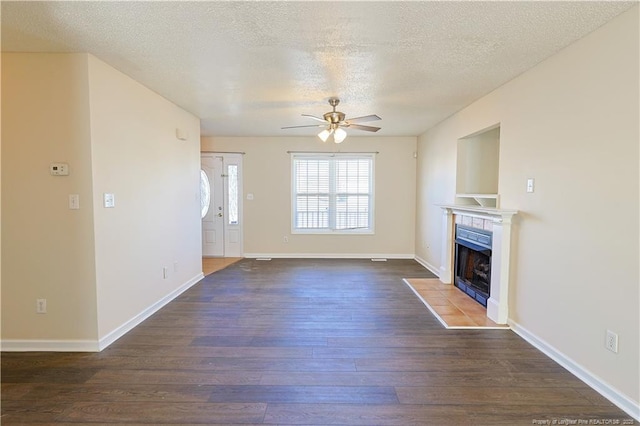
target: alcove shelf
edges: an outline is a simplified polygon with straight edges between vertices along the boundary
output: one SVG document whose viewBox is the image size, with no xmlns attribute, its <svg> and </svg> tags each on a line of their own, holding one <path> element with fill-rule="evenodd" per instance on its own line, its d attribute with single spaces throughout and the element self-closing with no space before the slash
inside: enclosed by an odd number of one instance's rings
<svg viewBox="0 0 640 426">
<path fill-rule="evenodd" d="M 499 194 L 479 194 L 457 193 L 456 196 L 456 204 L 465 205 L 474 205 L 489 208 L 499 208 Z"/>
<path fill-rule="evenodd" d="M 457 142 L 456 183 L 456 204 L 489 208 L 499 208 L 498 184 L 499 180 L 500 125 L 498 124 L 461 138 Z"/>
</svg>

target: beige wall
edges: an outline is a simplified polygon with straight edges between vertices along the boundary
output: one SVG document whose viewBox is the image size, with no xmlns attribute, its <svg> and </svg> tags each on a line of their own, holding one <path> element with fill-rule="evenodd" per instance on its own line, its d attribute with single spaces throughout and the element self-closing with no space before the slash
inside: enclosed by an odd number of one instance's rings
<svg viewBox="0 0 640 426">
<path fill-rule="evenodd" d="M 317 137 L 245 138 L 202 138 L 202 151 L 243 151 L 244 204 L 244 250 L 246 255 L 301 256 L 323 256 L 356 257 L 360 256 L 413 257 L 415 243 L 414 236 L 415 212 L 415 160 L 413 156 L 416 149 L 416 137 L 364 137 L 350 135 L 339 148 L 345 152 L 380 152 L 375 157 L 375 235 L 309 235 L 291 234 L 291 159 L 287 151 L 330 151 L 336 149 L 336 145 L 324 145 Z M 254 200 L 245 200 L 248 193 L 254 194 Z M 284 236 L 289 237 L 289 243 L 284 243 Z"/>
<path fill-rule="evenodd" d="M 201 276 L 201 256 L 199 200 L 199 120 L 126 76 L 88 54 L 2 54 L 2 247 L 2 343 L 28 342 L 19 347 L 45 347 L 57 350 L 71 344 L 74 349 L 97 348 L 100 340 L 117 337 L 162 303 Z M 71 169 L 68 177 L 54 177 L 49 174 L 50 162 L 67 162 Z M 115 193 L 116 207 L 108 210 L 101 205 L 104 192 Z M 80 194 L 80 210 L 68 210 L 68 194 Z M 47 298 L 48 314 L 35 314 L 36 298 Z M 176 127 L 185 130 L 191 135 L 188 141 L 180 141 L 175 137 Z M 168 278 L 163 278 L 163 267 L 168 269 Z M 87 343 L 74 346 L 73 341 Z"/>
<path fill-rule="evenodd" d="M 458 140 L 457 145 L 456 188 L 456 192 L 460 194 L 497 194 L 498 184 L 499 158 L 499 127 L 493 129 L 485 131 L 478 135 Z"/>
<path fill-rule="evenodd" d="M 199 184 L 199 119 L 176 106 L 160 96 L 94 57 L 89 56 L 89 83 L 91 106 L 91 129 L 95 223 L 95 242 L 99 335 L 101 339 L 202 272 L 201 257 Z M 103 208 L 103 193 L 114 193 L 116 208 Z M 176 127 L 189 133 L 189 139 L 184 141 L 176 139 Z M 163 278 L 163 267 L 168 269 L 168 278 Z"/>
<path fill-rule="evenodd" d="M 87 55 L 28 54 L 2 54 L 2 247 L 2 339 L 67 339 L 96 340 L 95 270 L 93 241 L 93 216 Z M 67 162 L 70 168 L 70 176 L 56 177 L 49 175 L 50 162 Z M 79 194 L 81 209 L 68 210 L 68 194 Z M 36 314 L 36 298 L 47 298 L 48 314 Z"/>
<path fill-rule="evenodd" d="M 501 124 L 499 187 L 502 208 L 518 209 L 509 319 L 553 350 L 620 393 L 637 406 L 640 399 L 639 366 L 640 353 L 639 280 L 639 108 L 638 103 L 639 83 L 638 6 L 443 122 L 419 138 L 418 188 L 417 255 L 432 265 L 440 266 L 441 228 L 442 211 L 435 204 L 454 202 L 457 139 L 497 123 Z M 615 354 L 603 348 L 607 328 L 619 334 L 620 353 Z M 526 193 L 526 178 L 535 178 L 535 193 Z"/>
</svg>

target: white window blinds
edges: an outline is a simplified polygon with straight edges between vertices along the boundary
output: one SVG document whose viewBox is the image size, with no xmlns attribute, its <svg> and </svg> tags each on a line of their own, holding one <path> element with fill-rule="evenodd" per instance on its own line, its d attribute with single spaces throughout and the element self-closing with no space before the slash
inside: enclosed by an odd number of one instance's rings
<svg viewBox="0 0 640 426">
<path fill-rule="evenodd" d="M 356 155 L 352 154 L 335 155 L 319 154 L 293 154 L 292 182 L 293 192 L 292 196 L 293 224 L 293 231 L 338 232 L 363 232 L 370 233 L 373 229 L 372 223 L 373 201 L 373 156 L 369 154 Z"/>
</svg>

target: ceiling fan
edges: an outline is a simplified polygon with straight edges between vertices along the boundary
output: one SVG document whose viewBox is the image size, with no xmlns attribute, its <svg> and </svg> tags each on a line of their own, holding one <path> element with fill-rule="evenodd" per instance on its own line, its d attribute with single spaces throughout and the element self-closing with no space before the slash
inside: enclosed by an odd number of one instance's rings
<svg viewBox="0 0 640 426">
<path fill-rule="evenodd" d="M 347 135 L 346 131 L 342 128 L 350 128 L 372 132 L 377 132 L 381 128 L 372 126 L 357 124 L 358 123 L 380 120 L 382 119 L 375 114 L 347 119 L 345 119 L 345 113 L 335 110 L 340 101 L 337 97 L 331 97 L 328 101 L 333 110 L 324 114 L 322 118 L 307 114 L 302 114 L 302 116 L 310 118 L 314 120 L 322 122 L 323 124 L 306 125 L 282 127 L 282 129 L 314 127 L 327 127 L 317 135 L 324 143 L 332 136 L 335 143 L 339 143 L 343 142 Z"/>
</svg>

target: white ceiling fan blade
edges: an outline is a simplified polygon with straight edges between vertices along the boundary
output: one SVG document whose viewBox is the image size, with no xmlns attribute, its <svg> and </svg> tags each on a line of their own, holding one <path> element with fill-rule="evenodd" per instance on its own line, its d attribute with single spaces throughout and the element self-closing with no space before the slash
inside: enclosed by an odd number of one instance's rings
<svg viewBox="0 0 640 426">
<path fill-rule="evenodd" d="M 325 119 L 308 114 L 300 114 L 304 117 L 310 118 L 324 123 L 328 122 Z"/>
<path fill-rule="evenodd" d="M 345 125 L 345 127 L 361 130 L 373 132 L 376 132 L 381 129 L 380 127 L 368 126 L 364 125 L 352 124 L 347 124 L 349 125 Z"/>
<path fill-rule="evenodd" d="M 364 122 L 381 120 L 382 119 L 378 116 L 374 114 L 370 115 L 364 116 L 359 117 L 351 118 L 345 120 L 345 123 L 349 123 L 349 124 L 353 123 L 357 123 Z"/>
<path fill-rule="evenodd" d="M 326 122 L 324 125 L 305 125 L 293 126 L 281 127 L 281 129 L 301 128 L 318 127 L 324 127 L 326 126 Z"/>
</svg>

